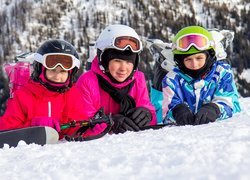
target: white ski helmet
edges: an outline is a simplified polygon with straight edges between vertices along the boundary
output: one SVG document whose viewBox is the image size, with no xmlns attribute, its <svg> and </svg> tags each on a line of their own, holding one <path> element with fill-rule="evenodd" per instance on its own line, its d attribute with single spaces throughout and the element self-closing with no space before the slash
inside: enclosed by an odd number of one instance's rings
<svg viewBox="0 0 250 180">
<path fill-rule="evenodd" d="M 120 51 L 124 51 L 130 49 L 131 52 L 136 53 L 137 56 L 134 69 L 138 68 L 139 58 L 139 54 L 142 50 L 142 43 L 139 36 L 135 31 L 134 29 L 126 25 L 117 24 L 113 25 L 110 25 L 105 28 L 101 33 L 96 41 L 95 46 L 97 50 L 97 54 L 99 61 L 101 70 L 105 70 L 104 66 L 102 64 L 102 55 L 106 49 L 115 49 Z"/>
<path fill-rule="evenodd" d="M 138 42 L 139 47 L 137 50 L 133 50 L 131 46 L 130 47 L 132 51 L 137 53 L 141 51 L 142 49 L 142 43 L 140 39 L 138 34 L 136 33 L 134 29 L 128 26 L 119 24 L 115 24 L 117 25 L 110 25 L 103 30 L 99 36 L 97 40 L 95 45 L 97 49 L 103 51 L 106 49 L 113 48 L 111 49 L 126 50 L 129 45 L 121 49 L 122 48 L 117 48 L 114 44 L 115 39 L 118 37 L 130 37 L 134 38 L 139 41 Z"/>
</svg>

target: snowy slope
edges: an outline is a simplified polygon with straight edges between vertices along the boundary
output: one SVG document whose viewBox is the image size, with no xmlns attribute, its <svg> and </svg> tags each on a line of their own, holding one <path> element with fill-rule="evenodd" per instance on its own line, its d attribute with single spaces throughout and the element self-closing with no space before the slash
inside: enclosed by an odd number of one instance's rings
<svg viewBox="0 0 250 180">
<path fill-rule="evenodd" d="M 118 135 L 109 135 L 97 140 L 86 142 L 61 142 L 56 145 L 47 145 L 43 146 L 35 145 L 26 145 L 20 142 L 18 148 L 10 148 L 6 146 L 0 150 L 0 169 L 1 179 L 58 179 L 145 179 L 225 179 L 229 180 L 242 179 L 250 179 L 250 168 L 250 112 L 247 111 L 250 107 L 250 98 L 243 98 L 240 100 L 244 111 L 228 120 L 205 125 L 178 127 L 168 127 L 158 130 L 149 130 L 137 133 L 131 132 Z"/>
</svg>

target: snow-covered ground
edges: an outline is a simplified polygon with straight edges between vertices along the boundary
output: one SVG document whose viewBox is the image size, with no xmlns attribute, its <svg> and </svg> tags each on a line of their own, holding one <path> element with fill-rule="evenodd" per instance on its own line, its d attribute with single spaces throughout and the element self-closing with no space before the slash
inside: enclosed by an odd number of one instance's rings
<svg viewBox="0 0 250 180">
<path fill-rule="evenodd" d="M 71 179 L 130 179 L 154 179 L 206 179 L 213 180 L 217 179 L 238 180 L 245 180 L 250 179 L 250 110 L 250 98 L 241 98 L 241 103 L 243 110 L 240 114 L 236 114 L 233 118 L 227 120 L 206 125 L 177 127 L 168 127 L 158 130 L 150 130 L 139 132 L 130 132 L 118 135 L 107 135 L 100 139 L 87 142 L 61 142 L 55 145 L 49 145 L 41 146 L 33 144 L 27 145 L 20 142 L 18 147 L 14 148 L 5 147 L 0 150 L 0 176 L 1 180 L 40 179 L 46 180 Z"/>
</svg>

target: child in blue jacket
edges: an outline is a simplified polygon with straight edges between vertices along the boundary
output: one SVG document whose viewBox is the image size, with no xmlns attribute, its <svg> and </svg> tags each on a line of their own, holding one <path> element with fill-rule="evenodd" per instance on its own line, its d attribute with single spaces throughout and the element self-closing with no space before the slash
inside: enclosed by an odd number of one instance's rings
<svg viewBox="0 0 250 180">
<path fill-rule="evenodd" d="M 217 61 L 214 46 L 214 41 L 210 32 L 207 30 L 199 26 L 189 26 L 180 30 L 173 39 L 173 48 L 172 50 L 176 67 L 171 71 L 167 73 L 162 82 L 163 100 L 162 107 L 163 119 L 163 123 L 175 123 L 178 125 L 195 125 L 204 124 L 232 117 L 233 114 L 241 111 L 240 105 L 238 100 L 239 96 L 233 78 L 233 74 L 231 70 L 231 66 L 223 61 Z"/>
</svg>

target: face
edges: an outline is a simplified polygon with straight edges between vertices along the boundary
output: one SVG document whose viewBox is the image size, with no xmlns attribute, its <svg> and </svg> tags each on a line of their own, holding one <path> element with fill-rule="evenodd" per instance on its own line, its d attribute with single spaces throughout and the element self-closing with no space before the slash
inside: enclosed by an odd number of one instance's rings
<svg viewBox="0 0 250 180">
<path fill-rule="evenodd" d="M 207 57 L 205 53 L 196 53 L 198 54 L 194 54 L 189 56 L 185 58 L 184 59 L 184 63 L 185 67 L 191 70 L 197 70 L 201 68 L 205 65 L 206 59 Z"/>
<path fill-rule="evenodd" d="M 66 82 L 66 81 L 68 78 L 68 71 L 67 71 L 63 69 L 59 66 L 55 67 L 57 68 L 51 70 L 47 69 L 46 70 L 45 74 L 48 80 L 49 80 L 56 83 L 62 83 Z"/>
<path fill-rule="evenodd" d="M 131 62 L 119 59 L 112 59 L 109 63 L 109 68 L 108 66 L 109 71 L 113 78 L 119 82 L 122 82 L 126 80 L 132 72 L 134 67 L 133 63 Z"/>
</svg>

